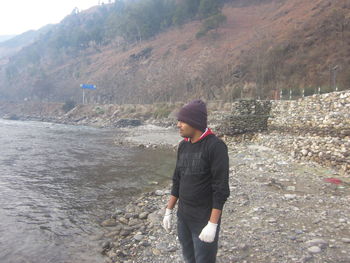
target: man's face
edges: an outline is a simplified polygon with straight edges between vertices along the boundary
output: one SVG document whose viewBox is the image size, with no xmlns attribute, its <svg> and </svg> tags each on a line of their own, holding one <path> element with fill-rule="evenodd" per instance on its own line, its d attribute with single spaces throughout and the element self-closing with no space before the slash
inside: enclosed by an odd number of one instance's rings
<svg viewBox="0 0 350 263">
<path fill-rule="evenodd" d="M 194 136 L 195 132 L 195 128 L 194 128 L 188 124 L 184 122 L 180 121 L 178 121 L 177 124 L 177 126 L 179 129 L 180 136 L 184 137 L 188 137 L 192 138 Z"/>
</svg>

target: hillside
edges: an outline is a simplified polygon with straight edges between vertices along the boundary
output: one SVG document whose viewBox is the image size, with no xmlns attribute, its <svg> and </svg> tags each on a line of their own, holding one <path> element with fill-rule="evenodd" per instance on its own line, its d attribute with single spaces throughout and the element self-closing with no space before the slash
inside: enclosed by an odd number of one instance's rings
<svg viewBox="0 0 350 263">
<path fill-rule="evenodd" d="M 30 30 L 22 34 L 5 38 L 2 41 L 0 38 L 0 65 L 5 64 L 8 62 L 9 57 L 10 57 L 15 54 L 19 51 L 24 47 L 29 45 L 37 40 L 40 36 L 48 31 L 52 28 L 52 25 L 47 25 L 38 30 Z"/>
<path fill-rule="evenodd" d="M 8 40 L 14 37 L 16 35 L 0 35 L 0 43 Z"/>
<path fill-rule="evenodd" d="M 44 38 L 25 48 L 10 59 L 0 70 L 0 99 L 20 100 L 26 99 L 35 100 L 64 101 L 68 99 L 81 100 L 80 83 L 93 83 L 97 85 L 98 90 L 86 92 L 87 100 L 91 102 L 106 103 L 151 103 L 165 101 L 184 101 L 192 97 L 201 97 L 209 100 L 216 99 L 229 101 L 241 96 L 251 96 L 263 98 L 272 98 L 274 89 L 287 94 L 291 88 L 294 96 L 299 96 L 304 88 L 306 94 L 312 94 L 317 87 L 321 87 L 321 92 L 328 92 L 335 81 L 338 89 L 345 89 L 350 87 L 349 67 L 350 63 L 350 2 L 342 0 L 331 1 L 327 0 L 304 1 L 300 0 L 233 0 L 226 1 L 221 10 L 226 18 L 224 23 L 200 37 L 196 37 L 203 26 L 203 20 L 197 17 L 179 25 L 172 25 L 149 37 L 130 41 L 117 37 L 108 41 L 102 39 L 98 42 L 89 40 L 84 48 L 60 54 L 52 51 L 34 58 L 34 62 L 28 62 L 24 59 L 38 53 L 29 53 L 36 49 L 41 51 L 49 44 Z M 61 22 L 61 27 L 69 27 L 73 33 L 73 18 L 79 18 L 80 27 L 92 26 L 90 17 L 98 18 L 110 7 L 102 6 L 77 14 L 73 14 Z M 58 37 L 58 31 L 50 30 L 50 34 Z"/>
</svg>

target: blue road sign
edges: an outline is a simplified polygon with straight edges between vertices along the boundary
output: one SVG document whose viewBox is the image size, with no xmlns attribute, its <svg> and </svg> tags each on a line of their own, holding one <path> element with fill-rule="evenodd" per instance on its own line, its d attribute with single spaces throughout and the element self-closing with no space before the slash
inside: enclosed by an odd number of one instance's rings
<svg viewBox="0 0 350 263">
<path fill-rule="evenodd" d="M 96 89 L 96 85 L 90 84 L 82 84 L 79 86 L 83 89 L 97 90 Z"/>
</svg>

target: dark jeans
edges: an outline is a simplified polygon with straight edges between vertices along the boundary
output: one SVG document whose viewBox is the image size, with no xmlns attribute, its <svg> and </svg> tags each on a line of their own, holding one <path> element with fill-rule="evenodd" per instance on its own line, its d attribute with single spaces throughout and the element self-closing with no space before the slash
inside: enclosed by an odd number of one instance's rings
<svg viewBox="0 0 350 263">
<path fill-rule="evenodd" d="M 177 226 L 178 236 L 182 249 L 183 256 L 186 263 L 215 263 L 218 246 L 218 241 L 221 222 L 221 217 L 217 227 L 216 235 L 214 241 L 210 243 L 202 241 L 198 237 L 204 227 L 206 226 L 207 222 L 199 223 L 191 221 L 192 222 L 188 222 L 179 216 L 178 215 L 178 219 Z"/>
</svg>

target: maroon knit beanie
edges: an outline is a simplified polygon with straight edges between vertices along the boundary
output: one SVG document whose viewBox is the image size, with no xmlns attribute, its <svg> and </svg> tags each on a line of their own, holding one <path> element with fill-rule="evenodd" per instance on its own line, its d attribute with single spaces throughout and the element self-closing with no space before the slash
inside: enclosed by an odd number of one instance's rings
<svg viewBox="0 0 350 263">
<path fill-rule="evenodd" d="M 204 132 L 207 127 L 207 110 L 206 105 L 203 101 L 199 99 L 195 99 L 182 107 L 178 113 L 176 114 L 178 121 L 182 121 L 199 130 L 203 132 Z"/>
</svg>

